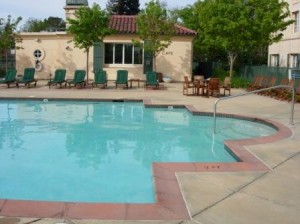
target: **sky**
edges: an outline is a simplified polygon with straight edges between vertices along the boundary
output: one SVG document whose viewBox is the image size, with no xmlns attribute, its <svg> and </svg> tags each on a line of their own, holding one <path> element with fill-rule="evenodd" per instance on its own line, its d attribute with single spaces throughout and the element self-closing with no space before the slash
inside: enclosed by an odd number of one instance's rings
<svg viewBox="0 0 300 224">
<path fill-rule="evenodd" d="M 12 19 L 16 19 L 20 15 L 22 18 L 21 25 L 25 23 L 29 18 L 42 19 L 48 18 L 49 16 L 58 17 L 65 19 L 64 9 L 62 8 L 66 5 L 66 0 L 1 0 L 0 13 L 0 18 L 4 18 L 6 20 L 8 15 L 12 15 Z M 162 2 L 166 2 L 169 9 L 186 7 L 185 6 L 194 4 L 198 0 L 162 0 Z M 90 6 L 95 3 L 99 4 L 102 9 L 104 9 L 108 0 L 88 0 Z M 144 8 L 145 3 L 149 2 L 149 0 L 140 0 L 140 8 Z"/>
</svg>

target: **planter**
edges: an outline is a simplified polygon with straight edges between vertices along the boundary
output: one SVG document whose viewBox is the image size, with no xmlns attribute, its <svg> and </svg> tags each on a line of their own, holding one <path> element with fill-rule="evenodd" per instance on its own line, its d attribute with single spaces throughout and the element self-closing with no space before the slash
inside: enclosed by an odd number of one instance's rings
<svg viewBox="0 0 300 224">
<path fill-rule="evenodd" d="M 168 76 L 164 76 L 163 78 L 163 82 L 169 83 L 172 82 L 172 78 Z"/>
</svg>

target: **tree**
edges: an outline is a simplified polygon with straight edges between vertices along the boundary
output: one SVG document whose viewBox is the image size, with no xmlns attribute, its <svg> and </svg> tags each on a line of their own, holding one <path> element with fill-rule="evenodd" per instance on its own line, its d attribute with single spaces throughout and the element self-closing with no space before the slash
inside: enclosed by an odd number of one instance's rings
<svg viewBox="0 0 300 224">
<path fill-rule="evenodd" d="M 127 10 L 125 10 L 125 14 L 128 15 L 137 15 L 140 11 L 139 6 L 140 8 L 140 5 L 139 0 L 125 0 L 125 5 L 127 6 Z"/>
<path fill-rule="evenodd" d="M 108 1 L 107 1 L 106 5 L 106 9 L 109 14 L 117 14 L 118 0 L 110 0 Z"/>
<path fill-rule="evenodd" d="M 206 46 L 219 46 L 227 52 L 229 58 L 230 70 L 230 76 L 232 76 L 233 66 L 238 55 L 242 53 L 249 52 L 278 41 L 282 38 L 283 34 L 282 31 L 284 31 L 288 25 L 294 21 L 287 19 L 289 15 L 288 5 L 285 1 L 271 0 L 221 0 L 217 1 L 213 0 L 206 0 L 200 3 L 197 9 L 198 19 L 200 25 L 198 29 L 203 40 L 200 42 Z"/>
<path fill-rule="evenodd" d="M 26 32 L 40 32 L 44 30 L 45 30 L 45 25 L 43 21 L 38 19 L 33 18 L 29 18 L 22 27 L 21 30 L 21 31 Z"/>
<path fill-rule="evenodd" d="M 159 0 L 152 0 L 146 5 L 146 9 L 142 12 L 138 14 L 137 19 L 137 24 L 138 28 L 137 33 L 141 40 L 145 41 L 143 44 L 138 41 L 134 41 L 134 45 L 135 44 L 143 45 L 145 52 L 151 54 L 154 60 L 153 64 L 154 66 L 154 70 L 156 70 L 156 58 L 158 54 L 168 47 L 172 43 L 171 39 L 175 32 L 175 27 L 174 23 L 168 18 L 166 9 L 160 4 Z"/>
<path fill-rule="evenodd" d="M 203 62 L 216 60 L 219 61 L 223 61 L 225 57 L 226 59 L 226 54 L 223 49 L 219 45 L 215 44 L 207 45 L 209 44 L 203 44 L 204 36 L 204 32 L 203 34 L 201 27 L 201 23 L 204 21 L 200 21 L 199 18 L 200 8 L 202 4 L 202 1 L 198 1 L 193 5 L 189 5 L 186 7 L 178 10 L 178 9 L 173 11 L 172 13 L 174 18 L 177 22 L 186 27 L 196 31 L 197 35 L 193 42 L 193 56 L 194 60 Z"/>
<path fill-rule="evenodd" d="M 87 55 L 87 81 L 88 83 L 89 67 L 89 49 L 93 46 L 95 42 L 102 42 L 105 36 L 109 35 L 113 32 L 109 27 L 109 22 L 108 15 L 105 10 L 101 10 L 100 6 L 98 4 L 94 3 L 92 8 L 86 7 L 82 7 L 78 9 L 75 13 L 76 19 L 68 19 L 69 26 L 67 32 L 73 35 L 74 46 L 80 49 L 84 49 Z"/>
<path fill-rule="evenodd" d="M 108 0 L 106 7 L 109 14 L 122 15 L 135 15 L 139 13 L 140 12 L 140 8 L 139 10 L 140 5 L 139 0 L 110 0 L 109 2 Z"/>
<path fill-rule="evenodd" d="M 24 32 L 36 32 L 47 31 L 52 32 L 61 30 L 65 30 L 66 26 L 64 20 L 58 17 L 48 17 L 48 19 L 40 20 L 39 19 L 29 18 L 26 22 L 21 29 Z"/>
<path fill-rule="evenodd" d="M 20 49 L 20 47 L 16 46 L 16 43 L 18 43 L 22 42 L 22 38 L 16 33 L 16 30 L 18 25 L 22 19 L 23 18 L 19 17 L 15 20 L 12 20 L 10 15 L 9 15 L 6 21 L 4 19 L 0 18 L 0 50 L 4 53 L 5 57 L 5 69 L 7 72 L 8 66 L 8 55 L 10 50 L 13 49 Z"/>
<path fill-rule="evenodd" d="M 56 17 L 48 17 L 48 19 L 44 19 L 44 23 L 46 27 L 46 29 L 44 30 L 52 32 L 55 31 L 65 30 L 66 26 L 65 22 L 62 18 Z"/>
</svg>

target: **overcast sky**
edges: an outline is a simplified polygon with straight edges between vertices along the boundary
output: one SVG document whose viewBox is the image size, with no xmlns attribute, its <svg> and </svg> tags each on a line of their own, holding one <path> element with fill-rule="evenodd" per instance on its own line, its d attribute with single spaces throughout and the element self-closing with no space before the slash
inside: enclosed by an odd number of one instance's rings
<svg viewBox="0 0 300 224">
<path fill-rule="evenodd" d="M 0 18 L 4 18 L 6 20 L 8 15 L 11 15 L 13 19 L 17 18 L 18 16 L 22 16 L 22 24 L 30 18 L 42 19 L 47 18 L 50 16 L 59 17 L 65 19 L 65 16 L 63 8 L 66 2 L 65 0 L 0 0 Z M 178 7 L 179 8 L 184 7 L 190 4 L 194 4 L 197 0 L 162 0 L 162 2 L 166 2 L 169 9 Z M 102 9 L 106 7 L 107 0 L 88 0 L 90 7 L 95 2 L 100 5 Z M 144 4 L 150 1 L 146 0 L 140 0 L 140 8 L 144 8 Z"/>
</svg>

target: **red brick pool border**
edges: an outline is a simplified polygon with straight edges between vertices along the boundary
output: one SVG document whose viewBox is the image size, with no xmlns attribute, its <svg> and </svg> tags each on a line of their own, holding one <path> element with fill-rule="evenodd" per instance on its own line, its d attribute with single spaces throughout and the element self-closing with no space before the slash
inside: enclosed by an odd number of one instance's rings
<svg viewBox="0 0 300 224">
<path fill-rule="evenodd" d="M 33 201 L 11 200 L 0 199 L 0 216 L 21 217 L 50 218 L 79 219 L 119 220 L 190 220 L 189 214 L 182 195 L 176 176 L 176 172 L 231 172 L 254 171 L 269 171 L 269 168 L 259 159 L 245 148 L 245 146 L 275 142 L 289 137 L 293 134 L 291 129 L 280 123 L 271 120 L 226 114 L 219 115 L 220 116 L 234 117 L 244 119 L 254 120 L 260 122 L 270 125 L 279 131 L 275 134 L 270 136 L 251 139 L 230 141 L 225 141 L 225 147 L 235 155 L 241 161 L 230 163 L 154 163 L 152 167 L 156 198 L 155 204 L 138 204 L 90 203 L 51 202 Z M 183 105 L 170 105 L 154 104 L 149 100 L 144 100 L 145 107 L 168 107 L 168 106 L 185 108 L 195 115 L 212 115 L 212 113 L 203 113 L 197 110 L 193 106 Z M 55 99 L 58 100 L 71 100 L 69 99 Z M 107 100 L 104 101 L 112 101 L 115 99 Z M 127 102 L 133 100 L 123 100 Z"/>
</svg>

